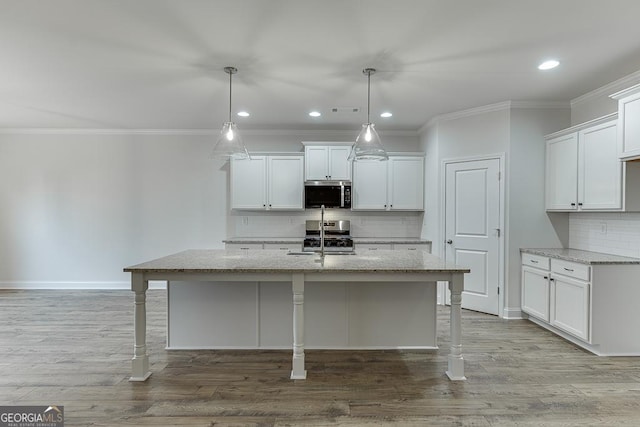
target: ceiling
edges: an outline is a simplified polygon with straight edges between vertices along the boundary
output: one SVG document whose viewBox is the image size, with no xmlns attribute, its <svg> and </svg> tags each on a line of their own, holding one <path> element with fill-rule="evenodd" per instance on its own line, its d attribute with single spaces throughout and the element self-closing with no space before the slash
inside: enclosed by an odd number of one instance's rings
<svg viewBox="0 0 640 427">
<path fill-rule="evenodd" d="M 240 129 L 351 129 L 366 121 L 367 81 L 361 69 L 371 66 L 379 71 L 371 77 L 371 116 L 378 129 L 415 131 L 437 115 L 509 100 L 544 101 L 568 101 L 640 69 L 640 0 L 161 0 L 0 0 L 0 128 L 217 129 L 228 119 L 229 81 L 222 68 L 230 64 L 240 70 L 233 78 L 233 116 Z M 550 56 L 561 61 L 560 67 L 543 73 L 535 67 Z M 331 112 L 331 108 L 361 109 L 357 112 Z M 393 117 L 384 119 L 377 116 L 384 110 L 393 111 Z M 307 116 L 314 109 L 323 113 L 318 119 Z M 234 117 L 241 110 L 250 111 L 250 117 Z"/>
</svg>

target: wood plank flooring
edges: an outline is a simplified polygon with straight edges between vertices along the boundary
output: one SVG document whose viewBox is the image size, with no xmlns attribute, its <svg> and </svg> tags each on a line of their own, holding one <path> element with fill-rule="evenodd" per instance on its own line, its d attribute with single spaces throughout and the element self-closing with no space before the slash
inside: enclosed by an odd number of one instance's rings
<svg viewBox="0 0 640 427">
<path fill-rule="evenodd" d="M 590 354 L 528 321 L 504 321 L 492 316 L 463 311 L 463 340 L 467 382 L 450 382 L 445 375 L 448 350 L 448 307 L 439 308 L 439 351 L 306 351 L 308 380 L 290 381 L 291 357 L 290 351 L 165 351 L 166 322 L 166 292 L 158 290 L 148 291 L 148 337 L 153 375 L 145 384 L 128 382 L 133 342 L 133 295 L 130 291 L 0 291 L 0 405 L 65 405 L 66 426 L 378 426 L 640 426 L 640 357 L 601 358 Z"/>
</svg>

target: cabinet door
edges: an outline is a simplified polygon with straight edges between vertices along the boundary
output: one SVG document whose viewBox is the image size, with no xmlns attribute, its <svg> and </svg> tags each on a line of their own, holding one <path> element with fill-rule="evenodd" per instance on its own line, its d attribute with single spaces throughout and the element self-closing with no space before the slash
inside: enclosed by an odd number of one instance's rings
<svg viewBox="0 0 640 427">
<path fill-rule="evenodd" d="M 339 146 L 337 147 L 328 147 L 328 174 L 330 180 L 345 181 L 351 181 L 351 162 L 347 161 L 351 150 L 351 146 Z"/>
<path fill-rule="evenodd" d="M 550 298 L 549 289 L 549 272 L 542 270 L 524 266 L 522 268 L 522 311 L 549 323 L 549 302 Z"/>
<path fill-rule="evenodd" d="M 387 210 L 387 162 L 375 161 L 371 161 L 358 161 L 354 162 L 353 167 L 354 178 L 352 184 L 352 210 Z"/>
<path fill-rule="evenodd" d="M 589 341 L 590 283 L 554 274 L 550 279 L 551 285 L 551 306 L 550 321 L 552 325 L 586 341 Z"/>
<path fill-rule="evenodd" d="M 389 206 L 391 210 L 424 210 L 424 161 L 422 157 L 393 157 L 388 160 L 389 176 L 389 188 L 388 192 Z"/>
<path fill-rule="evenodd" d="M 626 97 L 619 100 L 619 122 L 620 126 L 619 133 L 619 157 L 626 159 L 640 157 L 640 92 Z"/>
<path fill-rule="evenodd" d="M 297 210 L 303 210 L 303 196 L 304 192 L 303 171 L 304 159 L 300 156 L 270 156 L 268 159 L 268 209 Z"/>
<path fill-rule="evenodd" d="M 327 180 L 329 176 L 327 165 L 328 147 L 324 146 L 309 146 L 305 148 L 305 180 Z"/>
<path fill-rule="evenodd" d="M 549 140 L 546 147 L 546 210 L 577 210 L 577 177 L 578 155 L 578 137 L 576 132 L 571 134 Z"/>
<path fill-rule="evenodd" d="M 266 209 L 266 170 L 267 164 L 265 156 L 252 156 L 251 159 L 239 160 L 232 159 L 230 168 L 231 184 L 230 182 L 231 194 L 231 209 Z"/>
<path fill-rule="evenodd" d="M 578 207 L 583 210 L 595 209 L 599 210 L 606 209 L 622 209 L 622 164 L 619 160 L 616 137 L 616 121 L 606 123 L 581 131 L 578 136 L 579 146 L 578 191 Z"/>
</svg>

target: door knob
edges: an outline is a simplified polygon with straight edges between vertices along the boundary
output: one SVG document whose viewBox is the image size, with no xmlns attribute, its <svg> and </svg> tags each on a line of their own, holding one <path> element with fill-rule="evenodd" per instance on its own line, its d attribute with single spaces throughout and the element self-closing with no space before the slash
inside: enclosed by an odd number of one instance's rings
<svg viewBox="0 0 640 427">
<path fill-rule="evenodd" d="M 446 241 L 447 244 L 451 244 L 454 242 L 450 239 Z"/>
</svg>

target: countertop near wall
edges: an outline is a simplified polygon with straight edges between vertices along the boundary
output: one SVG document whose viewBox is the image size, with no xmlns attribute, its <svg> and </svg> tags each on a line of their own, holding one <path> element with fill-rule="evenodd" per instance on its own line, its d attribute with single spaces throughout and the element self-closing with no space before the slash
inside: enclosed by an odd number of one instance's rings
<svg viewBox="0 0 640 427">
<path fill-rule="evenodd" d="M 383 244 L 431 244 L 431 241 L 418 238 L 404 237 L 353 237 L 354 243 Z M 298 243 L 302 244 L 304 238 L 260 237 L 251 238 L 245 237 L 236 237 L 223 240 L 223 243 L 228 243 L 232 244 L 236 243 L 245 244 L 253 243 L 260 244 L 293 244 Z"/>
<path fill-rule="evenodd" d="M 634 258 L 596 252 L 587 251 L 568 248 L 521 248 L 521 252 L 569 261 L 585 264 L 593 265 L 596 264 L 640 264 L 640 258 Z"/>
</svg>

